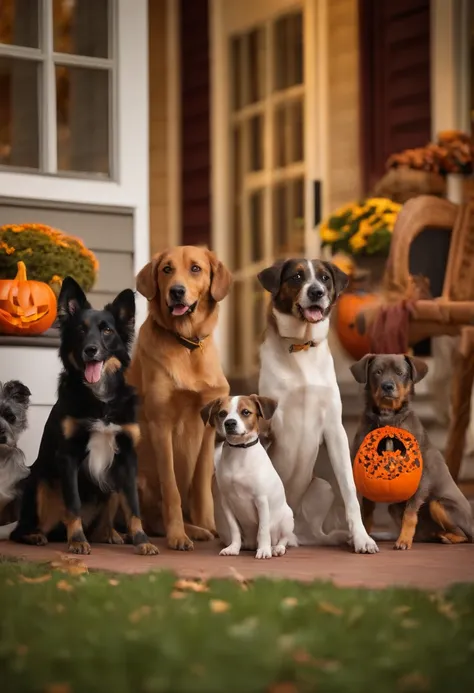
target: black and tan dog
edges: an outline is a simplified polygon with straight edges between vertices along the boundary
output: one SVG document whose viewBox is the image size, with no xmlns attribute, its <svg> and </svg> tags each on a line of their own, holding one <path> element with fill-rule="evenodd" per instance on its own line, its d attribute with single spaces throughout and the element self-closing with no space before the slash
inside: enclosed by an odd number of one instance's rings
<svg viewBox="0 0 474 693">
<path fill-rule="evenodd" d="M 419 443 L 423 461 L 422 477 L 417 492 L 405 503 L 389 505 L 390 514 L 400 528 L 400 534 L 393 548 L 402 550 L 411 548 L 414 539 L 423 540 L 437 538 L 445 543 L 459 543 L 473 540 L 473 522 L 470 504 L 456 485 L 441 453 L 431 442 L 421 422 L 410 406 L 411 397 L 414 391 L 414 385 L 424 378 L 429 368 L 421 359 L 400 355 L 373 355 L 369 354 L 350 368 L 357 382 L 365 385 L 366 401 L 364 412 L 352 446 L 353 460 L 365 436 L 372 430 L 386 426 L 399 428 L 409 431 Z M 362 502 L 363 520 L 367 530 L 371 529 L 375 503 L 365 498 Z"/>
<path fill-rule="evenodd" d="M 74 280 L 68 277 L 64 280 L 58 302 L 58 314 L 61 332 L 60 355 L 63 366 L 58 388 L 58 397 L 45 426 L 38 455 L 26 483 L 18 526 L 10 536 L 14 541 L 42 545 L 66 528 L 69 550 L 74 553 L 90 554 L 90 545 L 85 532 L 91 540 L 120 544 L 124 540 L 115 530 L 113 524 L 119 505 L 125 517 L 130 539 L 140 554 L 155 554 L 159 551 L 148 539 L 141 525 L 137 486 L 137 462 L 135 448 L 140 436 L 136 419 L 137 401 L 135 390 L 124 381 L 124 372 L 130 361 L 130 350 L 134 332 L 135 302 L 133 291 L 126 289 L 102 310 L 93 310 L 82 290 Z"/>
</svg>

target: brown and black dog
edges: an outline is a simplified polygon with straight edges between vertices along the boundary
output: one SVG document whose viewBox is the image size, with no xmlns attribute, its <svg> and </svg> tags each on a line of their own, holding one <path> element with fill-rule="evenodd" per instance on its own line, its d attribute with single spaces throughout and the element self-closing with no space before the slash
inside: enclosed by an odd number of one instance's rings
<svg viewBox="0 0 474 693">
<path fill-rule="evenodd" d="M 215 431 L 203 423 L 200 412 L 206 404 L 229 393 L 229 387 L 222 370 L 213 335 L 218 315 L 218 304 L 228 294 L 231 284 L 231 274 L 210 250 L 183 245 L 156 255 L 137 275 L 137 289 L 149 301 L 149 315 L 140 330 L 128 375 L 129 382 L 135 386 L 141 399 L 140 418 L 141 439 L 138 448 L 140 498 L 144 524 L 151 534 L 166 534 L 169 547 L 180 550 L 193 549 L 193 540 L 205 540 L 213 538 L 215 526 L 211 484 L 214 468 L 214 447 Z"/>
<path fill-rule="evenodd" d="M 400 355 L 376 355 L 370 354 L 351 366 L 352 374 L 357 382 L 365 385 L 366 402 L 364 412 L 352 445 L 352 456 L 353 460 L 365 436 L 372 430 L 385 426 L 390 426 L 406 430 L 414 436 L 419 444 L 423 460 L 422 478 L 417 491 L 406 503 L 393 504 L 389 506 L 390 514 L 400 528 L 400 534 L 394 546 L 395 549 L 410 549 L 414 539 L 425 540 L 436 537 L 445 543 L 459 543 L 473 540 L 473 519 L 470 505 L 453 480 L 441 452 L 432 444 L 421 422 L 410 406 L 414 385 L 424 378 L 428 369 L 424 361 L 418 358 Z M 375 503 L 363 497 L 362 508 L 364 524 L 370 533 Z"/>
</svg>

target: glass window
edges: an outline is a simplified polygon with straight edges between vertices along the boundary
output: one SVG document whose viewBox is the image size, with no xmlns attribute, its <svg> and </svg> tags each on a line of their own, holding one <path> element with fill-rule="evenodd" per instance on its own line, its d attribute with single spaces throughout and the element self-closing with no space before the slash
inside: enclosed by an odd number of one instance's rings
<svg viewBox="0 0 474 693">
<path fill-rule="evenodd" d="M 114 152 L 110 150 L 110 143 L 115 140 L 111 131 L 113 95 L 112 90 L 114 69 L 112 35 L 114 0 L 0 0 L 0 166 L 33 169 L 50 173 L 62 172 L 88 174 L 107 178 L 113 175 L 112 165 Z M 55 92 L 56 116 L 50 112 L 51 96 Z M 53 26 L 46 26 L 45 21 L 51 21 Z"/>
<path fill-rule="evenodd" d="M 39 124 L 38 101 L 39 66 L 38 62 L 0 56 L 0 165 L 14 166 L 35 169 L 39 169 Z"/>
<path fill-rule="evenodd" d="M 274 89 L 278 91 L 284 89 L 297 85 L 302 84 L 304 80 L 303 69 L 303 24 L 301 12 L 286 15 L 277 20 L 274 27 Z"/>
<path fill-rule="evenodd" d="M 0 44 L 5 44 L 33 48 L 39 48 L 39 0 L 1 0 L 0 5 Z"/>
</svg>

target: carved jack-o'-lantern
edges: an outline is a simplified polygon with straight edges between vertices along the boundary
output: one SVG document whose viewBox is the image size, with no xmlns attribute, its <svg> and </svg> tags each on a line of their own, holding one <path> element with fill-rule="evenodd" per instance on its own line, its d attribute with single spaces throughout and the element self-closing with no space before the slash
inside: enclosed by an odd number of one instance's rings
<svg viewBox="0 0 474 693">
<path fill-rule="evenodd" d="M 55 320 L 57 312 L 57 304 L 56 297 L 50 286 L 45 283 L 27 279 L 26 268 L 23 262 L 18 262 L 18 271 L 15 278 L 0 280 L 0 332 L 6 334 L 41 334 L 51 327 Z"/>
<path fill-rule="evenodd" d="M 355 484 L 358 491 L 362 496 L 375 502 L 396 503 L 406 501 L 414 495 L 420 483 L 422 472 L 422 457 L 418 443 L 415 437 L 407 431 L 402 429 L 386 426 L 374 430 L 367 434 L 359 448 L 354 463 L 353 469 Z"/>
</svg>

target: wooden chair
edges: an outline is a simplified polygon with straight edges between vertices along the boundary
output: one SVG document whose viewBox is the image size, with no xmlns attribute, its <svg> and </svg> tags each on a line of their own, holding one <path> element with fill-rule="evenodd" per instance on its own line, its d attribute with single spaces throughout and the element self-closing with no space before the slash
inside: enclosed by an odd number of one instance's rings
<svg viewBox="0 0 474 693">
<path fill-rule="evenodd" d="M 384 279 L 380 303 L 359 315 L 356 326 L 362 334 L 367 330 L 370 335 L 374 353 L 386 353 L 393 350 L 402 353 L 423 340 L 442 335 L 460 336 L 460 345 L 455 359 L 451 398 L 452 412 L 445 455 L 453 478 L 457 480 L 464 450 L 466 433 L 470 420 L 471 394 L 474 381 L 474 231 L 472 210 L 468 204 L 459 206 L 438 197 L 424 195 L 409 200 L 403 207 L 396 222 Z"/>
</svg>

